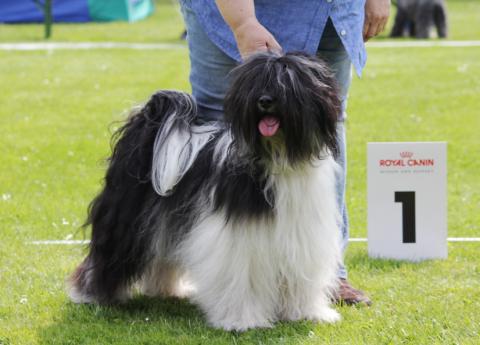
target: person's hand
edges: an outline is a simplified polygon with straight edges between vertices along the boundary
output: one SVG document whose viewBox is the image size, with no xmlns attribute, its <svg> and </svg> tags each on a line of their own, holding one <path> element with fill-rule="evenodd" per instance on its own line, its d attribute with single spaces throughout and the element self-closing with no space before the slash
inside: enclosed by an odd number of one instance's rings
<svg viewBox="0 0 480 345">
<path fill-rule="evenodd" d="M 383 31 L 388 20 L 389 15 L 390 11 L 390 0 L 366 0 L 365 7 L 365 18 L 363 32 L 363 37 L 364 41 L 368 41 L 370 38 L 374 37 Z"/>
<path fill-rule="evenodd" d="M 281 51 L 281 47 L 270 32 L 254 18 L 252 17 L 239 24 L 237 27 L 233 28 L 233 32 L 236 40 L 239 51 L 243 59 L 244 59 L 256 52 L 277 51 Z"/>
</svg>

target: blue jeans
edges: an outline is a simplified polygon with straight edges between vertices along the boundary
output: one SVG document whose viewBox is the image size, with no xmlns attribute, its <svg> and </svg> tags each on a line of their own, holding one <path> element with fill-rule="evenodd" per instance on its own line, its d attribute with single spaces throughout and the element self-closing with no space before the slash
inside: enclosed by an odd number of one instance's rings
<svg viewBox="0 0 480 345">
<path fill-rule="evenodd" d="M 195 13 L 182 2 L 182 12 L 186 25 L 191 67 L 190 76 L 190 81 L 192 89 L 192 94 L 198 105 L 199 115 L 203 121 L 218 121 L 223 119 L 223 102 L 225 93 L 228 86 L 228 73 L 238 64 L 211 42 L 196 19 Z M 340 154 L 337 161 L 342 168 L 337 178 L 337 200 L 343 221 L 341 226 L 342 250 L 346 248 L 349 236 L 347 211 L 345 203 L 346 157 L 346 147 L 344 121 L 346 114 L 346 108 L 348 91 L 351 81 L 351 61 L 340 40 L 333 25 L 329 19 L 317 51 L 318 56 L 328 63 L 334 73 L 340 88 L 342 104 L 342 120 L 338 126 L 338 135 Z M 347 272 L 342 262 L 338 274 L 339 278 L 347 278 Z"/>
</svg>

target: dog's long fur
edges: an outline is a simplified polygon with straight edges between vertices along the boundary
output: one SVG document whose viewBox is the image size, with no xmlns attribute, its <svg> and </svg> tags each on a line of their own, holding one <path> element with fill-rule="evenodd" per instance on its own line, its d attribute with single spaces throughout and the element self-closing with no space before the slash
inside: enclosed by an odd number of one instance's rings
<svg viewBox="0 0 480 345">
<path fill-rule="evenodd" d="M 188 295 L 202 308 L 212 326 L 228 329 L 243 330 L 254 327 L 267 327 L 277 320 L 311 319 L 332 322 L 339 319 L 339 314 L 329 307 L 330 296 L 336 285 L 336 275 L 340 258 L 339 221 L 335 192 L 336 122 L 341 106 L 332 75 L 319 59 L 301 54 L 259 54 L 233 70 L 231 86 L 225 100 L 225 123 L 198 123 L 196 104 L 190 95 L 172 90 L 155 93 L 141 110 L 134 112 L 117 134 L 103 189 L 90 206 L 88 222 L 92 227 L 92 237 L 88 255 L 70 278 L 69 293 L 73 302 L 107 304 L 129 298 L 135 285 L 147 296 Z M 273 137 L 263 137 L 257 127 L 263 117 L 273 115 L 281 122 L 281 129 Z M 264 94 L 275 102 L 268 112 L 258 106 L 258 100 Z"/>
</svg>

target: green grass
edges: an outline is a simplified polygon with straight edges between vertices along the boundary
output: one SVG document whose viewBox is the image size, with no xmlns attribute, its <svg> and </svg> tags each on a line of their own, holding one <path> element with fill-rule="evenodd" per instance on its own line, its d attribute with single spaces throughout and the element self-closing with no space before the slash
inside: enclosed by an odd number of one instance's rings
<svg viewBox="0 0 480 345">
<path fill-rule="evenodd" d="M 365 236 L 366 204 L 365 200 L 366 160 L 365 143 L 379 141 L 448 141 L 448 169 L 449 235 L 454 236 L 478 236 L 480 232 L 480 218 L 478 212 L 480 205 L 480 197 L 477 190 L 480 183 L 478 173 L 480 165 L 476 157 L 480 151 L 480 139 L 478 135 L 480 120 L 478 114 L 480 83 L 478 76 L 480 72 L 480 48 L 473 47 L 463 49 L 445 48 L 395 49 L 370 49 L 368 66 L 362 79 L 355 80 L 350 94 L 349 107 L 348 137 L 349 171 L 349 204 L 355 235 Z"/>
<path fill-rule="evenodd" d="M 450 259 L 443 261 L 430 261 L 419 264 L 404 263 L 369 259 L 365 254 L 366 248 L 364 244 L 355 244 L 349 249 L 347 261 L 352 272 L 352 281 L 368 290 L 376 303 L 370 308 L 338 307 L 344 321 L 334 325 L 318 325 L 308 322 L 281 323 L 269 330 L 252 330 L 241 334 L 216 330 L 207 327 L 199 310 L 186 301 L 138 298 L 124 306 L 110 307 L 79 306 L 69 303 L 63 293 L 63 277 L 69 273 L 84 251 L 77 247 L 34 247 L 10 240 L 9 251 L 17 251 L 18 258 L 10 253 L 2 264 L 2 280 L 6 279 L 10 283 L 2 285 L 2 305 L 0 311 L 0 343 L 23 344 L 241 344 L 470 344 L 478 344 L 480 316 L 480 294 L 479 290 L 480 268 L 475 256 L 478 251 L 478 244 L 450 244 Z"/>
<path fill-rule="evenodd" d="M 158 42 L 177 42 L 184 28 L 177 0 L 155 0 L 156 12 L 145 20 L 132 24 L 121 22 L 79 24 L 55 23 L 53 27 L 53 34 L 50 41 L 70 42 L 79 41 L 94 41 L 99 42 L 106 41 L 139 42 L 153 43 Z M 476 0 L 447 0 L 449 19 L 450 34 L 449 39 L 458 40 L 471 40 L 480 38 L 480 28 L 478 16 L 480 9 L 480 2 Z M 44 41 L 43 34 L 43 24 L 27 24 L 17 25 L 0 25 L 0 42 L 33 41 Z M 386 38 L 393 23 L 395 8 L 392 8 L 392 13 L 388 28 L 381 38 Z"/>
<path fill-rule="evenodd" d="M 124 306 L 106 308 L 71 305 L 64 292 L 64 279 L 80 261 L 85 252 L 81 246 L 33 246 L 28 241 L 43 239 L 83 239 L 85 234 L 77 229 L 84 219 L 87 205 L 99 188 L 104 169 L 103 159 L 108 155 L 110 133 L 131 106 L 146 99 L 155 89 L 164 88 L 189 90 L 187 50 L 138 51 L 124 50 L 0 52 L 0 73 L 2 84 L 0 95 L 0 344 L 478 344 L 480 328 L 480 243 L 455 243 L 449 245 L 449 259 L 416 264 L 367 258 L 365 243 L 350 244 L 346 259 L 352 281 L 373 296 L 374 304 L 371 308 L 338 307 L 344 321 L 334 325 L 317 325 L 310 322 L 281 323 L 271 330 L 254 330 L 241 334 L 209 329 L 198 309 L 185 301 L 138 298 Z M 437 140 L 448 141 L 448 162 L 449 236 L 480 236 L 479 151 L 480 47 L 461 48 L 369 49 L 369 61 L 363 79 L 354 79 L 350 95 L 348 129 L 349 151 L 348 203 L 351 217 L 352 238 L 366 236 L 366 145 L 367 141 Z M 177 13 L 165 2 L 165 12 L 137 24 L 90 24 L 82 26 L 57 25 L 53 37 L 58 40 L 139 41 L 156 42 L 152 29 L 162 31 L 161 41 L 174 41 L 183 27 L 172 15 Z M 40 26 L 0 26 L 0 41 L 8 32 L 10 41 L 39 40 L 42 33 Z M 459 22 L 474 17 L 478 2 L 449 2 L 450 18 Z M 480 24 L 462 24 L 462 39 L 479 39 Z M 172 35 L 167 35 L 159 16 L 172 21 Z"/>
</svg>

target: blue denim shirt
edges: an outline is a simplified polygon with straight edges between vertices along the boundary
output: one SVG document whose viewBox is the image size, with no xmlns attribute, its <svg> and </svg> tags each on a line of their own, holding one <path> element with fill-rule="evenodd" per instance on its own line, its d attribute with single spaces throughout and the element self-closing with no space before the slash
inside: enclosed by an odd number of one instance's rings
<svg viewBox="0 0 480 345">
<path fill-rule="evenodd" d="M 359 76 L 366 62 L 366 53 L 362 35 L 364 16 L 364 10 L 365 0 L 255 0 L 255 10 L 257 18 L 274 36 L 285 52 L 290 51 L 302 51 L 315 55 L 328 18 L 330 17 Z M 189 3 L 209 38 L 216 45 L 229 56 L 238 61 L 242 61 L 232 32 L 219 12 L 214 0 L 181 0 Z"/>
</svg>

